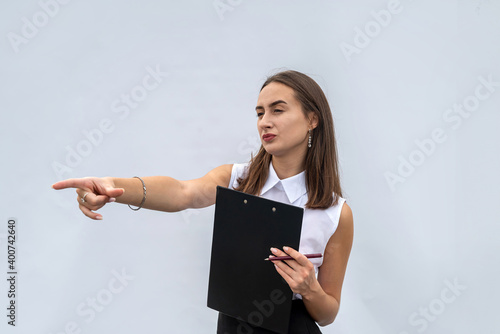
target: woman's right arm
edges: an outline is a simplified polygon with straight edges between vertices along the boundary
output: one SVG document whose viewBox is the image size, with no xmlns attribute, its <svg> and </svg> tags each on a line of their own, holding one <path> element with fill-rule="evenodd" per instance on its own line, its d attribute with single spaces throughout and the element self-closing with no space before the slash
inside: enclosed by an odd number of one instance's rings
<svg viewBox="0 0 500 334">
<path fill-rule="evenodd" d="M 165 176 L 142 177 L 146 187 L 146 199 L 142 208 L 170 212 L 174 212 L 192 208 L 200 208 L 209 206 L 215 203 L 216 191 L 217 186 L 229 187 L 232 165 L 228 164 L 217 167 L 201 178 L 185 181 L 181 181 Z M 90 177 L 78 179 L 69 179 L 57 182 L 52 187 L 56 189 L 76 188 L 80 210 L 88 217 L 94 219 L 102 219 L 101 215 L 95 212 L 107 203 L 114 201 L 135 206 L 140 205 L 144 195 L 142 183 L 138 178 L 121 178 L 107 177 L 101 178 Z M 86 193 L 85 202 L 80 201 Z"/>
</svg>

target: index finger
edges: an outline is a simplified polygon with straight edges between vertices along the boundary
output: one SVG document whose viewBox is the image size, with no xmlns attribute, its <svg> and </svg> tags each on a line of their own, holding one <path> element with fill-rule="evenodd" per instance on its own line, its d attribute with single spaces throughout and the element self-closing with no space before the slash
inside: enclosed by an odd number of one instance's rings
<svg viewBox="0 0 500 334">
<path fill-rule="evenodd" d="M 69 188 L 85 188 L 86 183 L 83 179 L 79 179 L 71 178 L 73 179 L 68 179 L 60 181 L 57 182 L 52 185 L 52 188 L 57 190 Z"/>
<path fill-rule="evenodd" d="M 292 248 L 287 246 L 284 246 L 283 248 L 284 252 L 291 256 L 293 258 L 300 264 L 304 266 L 308 264 L 310 262 L 307 258 L 306 256 Z"/>
</svg>

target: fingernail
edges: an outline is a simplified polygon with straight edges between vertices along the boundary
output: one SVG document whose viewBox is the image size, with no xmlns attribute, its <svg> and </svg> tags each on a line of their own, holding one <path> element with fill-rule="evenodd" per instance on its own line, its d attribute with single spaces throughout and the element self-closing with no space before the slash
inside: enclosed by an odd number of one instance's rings
<svg viewBox="0 0 500 334">
<path fill-rule="evenodd" d="M 272 253 L 276 253 L 277 251 L 277 249 L 272 247 L 270 249 Z"/>
<path fill-rule="evenodd" d="M 96 216 L 97 221 L 98 220 L 102 220 L 102 216 Z"/>
<path fill-rule="evenodd" d="M 116 198 L 111 198 L 108 200 L 108 204 L 110 202 L 115 202 L 116 200 Z"/>
<path fill-rule="evenodd" d="M 285 252 L 289 250 L 289 247 L 285 246 L 283 248 Z"/>
</svg>

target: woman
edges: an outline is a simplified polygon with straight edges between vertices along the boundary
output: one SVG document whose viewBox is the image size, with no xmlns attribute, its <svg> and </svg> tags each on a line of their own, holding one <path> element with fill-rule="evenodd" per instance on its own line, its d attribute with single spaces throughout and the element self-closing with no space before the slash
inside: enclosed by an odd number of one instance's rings
<svg viewBox="0 0 500 334">
<path fill-rule="evenodd" d="M 290 255 L 294 260 L 275 261 L 276 272 L 285 279 L 294 294 L 294 299 L 290 324 L 290 333 L 320 333 L 316 323 L 323 327 L 333 322 L 339 310 L 341 290 L 353 239 L 353 219 L 351 210 L 343 198 L 340 185 L 336 144 L 332 116 L 326 97 L 315 81 L 300 72 L 284 71 L 269 77 L 261 88 L 256 107 L 258 129 L 262 145 L 257 155 L 247 164 L 223 165 L 214 169 L 201 178 L 182 182 L 166 176 L 123 178 L 97 178 L 69 179 L 53 184 L 53 189 L 76 188 L 80 210 L 89 218 L 102 219 L 101 215 L 95 212 L 107 203 L 115 201 L 144 208 L 172 212 L 193 208 L 203 208 L 214 204 L 218 185 L 305 208 L 299 251 L 286 247 L 282 250 L 271 248 L 273 256 Z M 219 314 L 218 333 L 236 333 L 240 323 L 236 319 Z M 304 253 L 323 253 L 323 259 L 307 259 Z M 271 333 L 264 330 L 252 327 L 253 333 Z"/>
</svg>

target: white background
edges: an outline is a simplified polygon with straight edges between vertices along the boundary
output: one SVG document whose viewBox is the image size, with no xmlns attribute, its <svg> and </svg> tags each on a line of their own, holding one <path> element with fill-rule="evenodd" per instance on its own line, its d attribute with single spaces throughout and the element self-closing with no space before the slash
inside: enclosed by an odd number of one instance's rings
<svg viewBox="0 0 500 334">
<path fill-rule="evenodd" d="M 220 164 L 247 161 L 259 145 L 254 108 L 260 87 L 267 76 L 282 68 L 299 70 L 313 77 L 323 87 L 332 107 L 339 149 L 344 195 L 354 214 L 355 237 L 344 284 L 340 311 L 335 322 L 322 331 L 335 334 L 498 333 L 499 255 L 500 85 L 500 3 L 495 0 L 445 0 L 357 1 L 225 0 L 159 1 L 77 0 L 55 6 L 52 0 L 3 2 L 0 17 L 0 53 L 1 159 L 0 196 L 0 264 L 5 276 L 7 271 L 7 219 L 14 216 L 18 221 L 17 258 L 18 270 L 17 327 L 7 325 L 7 281 L 0 280 L 1 333 L 215 333 L 217 313 L 206 306 L 214 207 L 172 214 L 145 210 L 134 212 L 121 204 L 110 204 L 101 210 L 104 221 L 92 221 L 79 213 L 74 190 L 54 191 L 50 185 L 68 177 L 101 176 L 167 175 L 180 179 L 198 178 Z M 123 94 L 140 94 L 143 80 L 149 69 L 163 71 L 159 84 L 127 113 L 115 112 Z M 386 175 L 397 175 L 403 159 L 414 165 L 391 186 Z M 474 106 L 467 117 L 446 110 L 466 101 Z M 113 272 L 124 272 L 130 277 L 119 293 Z M 481 77 L 498 83 L 489 88 L 478 88 L 483 100 L 474 97 Z M 87 302 L 93 298 L 105 303 L 91 318 Z M 111 123 L 108 133 L 95 133 L 102 121 Z M 66 161 L 71 150 L 80 151 L 80 160 Z M 436 128 L 441 142 L 429 143 Z M 94 145 L 84 135 L 89 132 L 94 135 Z M 394 10 L 390 17 L 382 15 L 388 8 Z M 111 282 L 116 293 L 109 292 Z"/>
</svg>

